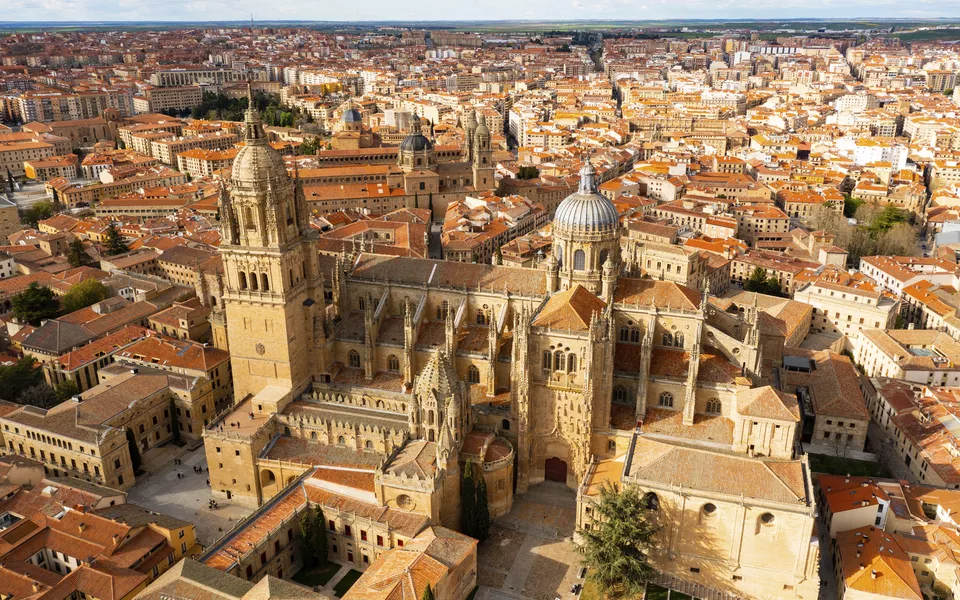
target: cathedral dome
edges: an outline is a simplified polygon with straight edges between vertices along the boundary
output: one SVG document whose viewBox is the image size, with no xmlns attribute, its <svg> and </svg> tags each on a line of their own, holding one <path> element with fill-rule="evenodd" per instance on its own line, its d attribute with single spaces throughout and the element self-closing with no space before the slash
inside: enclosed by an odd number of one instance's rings
<svg viewBox="0 0 960 600">
<path fill-rule="evenodd" d="M 554 219 L 554 226 L 561 229 L 589 232 L 602 232 L 619 229 L 619 215 L 617 209 L 610 200 L 598 192 L 595 179 L 595 171 L 589 160 L 580 172 L 581 178 L 579 189 L 561 202 L 556 211 Z"/>
<path fill-rule="evenodd" d="M 359 110 L 354 107 L 351 103 L 343 112 L 341 116 L 341 121 L 345 123 L 355 123 L 362 122 L 362 116 Z"/>
<path fill-rule="evenodd" d="M 240 148 L 233 162 L 231 178 L 235 184 L 246 185 L 261 183 L 280 183 L 290 180 L 281 154 L 268 143 L 258 112 L 253 106 L 251 97 L 251 107 L 246 112 L 243 126 L 244 130 L 244 146 Z"/>
<path fill-rule="evenodd" d="M 406 136 L 400 146 L 400 151 L 405 152 L 420 152 L 432 149 L 434 144 L 422 133 L 422 127 L 421 120 L 418 116 L 414 116 L 412 132 Z"/>
</svg>

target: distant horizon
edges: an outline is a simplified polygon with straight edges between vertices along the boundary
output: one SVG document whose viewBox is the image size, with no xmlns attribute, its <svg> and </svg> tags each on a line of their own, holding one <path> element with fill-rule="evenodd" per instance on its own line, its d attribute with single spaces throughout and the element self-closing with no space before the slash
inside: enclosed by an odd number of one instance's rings
<svg viewBox="0 0 960 600">
<path fill-rule="evenodd" d="M 748 3 L 725 0 L 528 0 L 521 3 L 510 0 L 422 0 L 414 5 L 386 0 L 356 0 L 352 2 L 331 2 L 324 0 L 304 0 L 265 5 L 259 0 L 194 0 L 184 3 L 144 2 L 140 0 L 5 0 L 4 24 L 68 25 L 150 23 L 206 23 L 249 22 L 252 13 L 254 22 L 344 23 L 531 22 L 564 23 L 590 21 L 602 22 L 711 21 L 867 21 L 871 20 L 936 21 L 960 20 L 960 0 L 915 0 L 907 4 L 896 0 L 756 0 Z"/>
<path fill-rule="evenodd" d="M 592 23 L 610 23 L 614 25 L 629 23 L 667 23 L 681 25 L 685 23 L 751 23 L 765 24 L 780 23 L 861 22 L 880 21 L 893 23 L 902 22 L 927 22 L 960 23 L 960 16 L 917 16 L 913 17 L 883 16 L 817 17 L 791 17 L 769 18 L 756 17 L 726 18 L 680 18 L 674 17 L 652 18 L 563 18 L 545 19 L 529 17 L 523 18 L 493 18 L 477 19 L 473 18 L 359 19 L 257 19 L 254 14 L 253 24 L 276 23 L 330 24 L 353 24 L 408 25 L 420 23 L 539 23 L 547 24 Z M 65 19 L 61 20 L 49 19 L 0 20 L 0 25 L 42 25 L 46 24 L 85 25 L 140 24 L 162 23 L 179 24 L 196 24 L 200 23 L 249 25 L 252 20 L 247 18 L 214 19 L 210 18 L 192 19 L 181 18 L 175 19 L 148 18 L 136 19 L 103 19 L 83 20 Z"/>
</svg>

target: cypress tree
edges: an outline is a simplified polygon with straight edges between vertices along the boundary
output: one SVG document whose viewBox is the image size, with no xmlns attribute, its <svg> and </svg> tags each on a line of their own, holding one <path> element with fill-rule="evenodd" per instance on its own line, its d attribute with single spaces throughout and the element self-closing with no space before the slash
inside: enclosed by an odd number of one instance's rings
<svg viewBox="0 0 960 600">
<path fill-rule="evenodd" d="M 299 525 L 301 548 L 303 552 L 303 565 L 305 569 L 313 567 L 316 563 L 317 555 L 316 540 L 317 542 L 316 520 L 314 511 L 307 509 L 300 515 Z"/>
<path fill-rule="evenodd" d="M 476 526 L 475 536 L 478 540 L 483 541 L 488 537 L 490 525 L 490 515 L 488 507 L 487 490 L 485 480 L 481 471 L 478 476 L 476 491 Z"/>
<path fill-rule="evenodd" d="M 432 589 L 428 583 L 420 599 L 421 600 L 434 600 L 434 595 Z"/>
<path fill-rule="evenodd" d="M 471 461 L 467 461 L 463 472 L 461 488 L 462 520 L 462 525 L 463 533 L 472 537 L 476 537 L 476 488 L 473 476 Z"/>
<path fill-rule="evenodd" d="M 315 533 L 313 554 L 318 565 L 323 565 L 327 563 L 328 559 L 328 548 L 326 522 L 321 506 L 317 505 L 314 510 L 314 521 Z"/>
</svg>

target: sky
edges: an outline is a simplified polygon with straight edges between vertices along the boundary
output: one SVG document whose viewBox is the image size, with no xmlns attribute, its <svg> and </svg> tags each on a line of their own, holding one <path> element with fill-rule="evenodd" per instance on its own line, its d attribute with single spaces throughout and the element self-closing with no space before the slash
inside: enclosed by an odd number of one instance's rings
<svg viewBox="0 0 960 600">
<path fill-rule="evenodd" d="M 317 20 L 354 21 L 365 20 L 471 20 L 512 19 L 561 20 L 596 19 L 694 19 L 897 18 L 960 18 L 960 0 L 779 0 L 447 0 L 283 0 L 274 3 L 257 0 L 0 0 L 5 9 L 0 14 L 0 21 L 169 21 L 248 20 L 252 12 L 254 20 Z"/>
</svg>

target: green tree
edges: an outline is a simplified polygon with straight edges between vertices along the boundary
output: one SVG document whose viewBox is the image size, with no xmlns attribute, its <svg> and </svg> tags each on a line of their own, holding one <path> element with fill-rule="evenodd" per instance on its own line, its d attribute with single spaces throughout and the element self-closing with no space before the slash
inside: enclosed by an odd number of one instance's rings
<svg viewBox="0 0 960 600">
<path fill-rule="evenodd" d="M 49 201 L 41 201 L 35 203 L 29 207 L 21 210 L 20 215 L 21 222 L 35 229 L 39 221 L 49 218 L 55 214 L 55 209 L 53 203 Z"/>
<path fill-rule="evenodd" d="M 326 523 L 325 516 L 320 505 L 314 507 L 315 534 L 314 543 L 314 555 L 319 565 L 323 565 L 327 563 L 328 559 L 328 547 Z"/>
<path fill-rule="evenodd" d="M 489 535 L 489 531 L 491 522 L 488 504 L 487 491 L 486 482 L 481 471 L 477 476 L 476 497 L 476 513 L 477 511 L 475 537 L 481 541 L 486 540 Z"/>
<path fill-rule="evenodd" d="M 303 558 L 303 565 L 305 569 L 317 566 L 317 549 L 316 545 L 317 537 L 317 520 L 313 510 L 312 511 L 309 507 L 301 513 L 299 524 L 300 540 Z"/>
<path fill-rule="evenodd" d="M 126 437 L 134 473 L 138 472 L 141 465 L 141 457 L 138 445 L 136 441 L 134 432 L 130 428 L 126 428 Z"/>
<path fill-rule="evenodd" d="M 420 600 L 434 600 L 434 594 L 429 583 L 428 583 L 421 596 Z"/>
<path fill-rule="evenodd" d="M 639 596 L 656 573 L 648 561 L 648 557 L 653 548 L 658 527 L 655 511 L 636 486 L 627 486 L 621 490 L 615 485 L 607 484 L 602 488 L 595 508 L 592 527 L 577 530 L 581 540 L 577 548 L 584 553 L 584 563 L 590 570 L 590 577 L 604 593 L 608 593 L 612 597 Z"/>
<path fill-rule="evenodd" d="M 39 326 L 43 320 L 56 317 L 60 310 L 60 305 L 50 288 L 40 285 L 36 282 L 32 282 L 27 288 L 13 297 L 12 302 L 14 315 L 19 321 L 28 323 L 34 326 Z"/>
<path fill-rule="evenodd" d="M 171 417 L 172 439 L 176 444 L 181 440 L 177 409 L 177 408 L 174 400 L 171 397 L 169 410 Z"/>
<path fill-rule="evenodd" d="M 539 177 L 540 173 L 537 167 L 533 166 L 522 166 L 518 168 L 517 179 L 524 180 L 534 179 Z"/>
<path fill-rule="evenodd" d="M 94 261 L 84 249 L 83 244 L 79 238 L 73 240 L 69 246 L 67 257 L 70 266 L 75 268 L 79 267 L 92 265 Z"/>
<path fill-rule="evenodd" d="M 129 249 L 125 241 L 114 224 L 112 224 L 107 228 L 106 239 L 106 250 L 108 255 L 115 255 L 127 252 Z"/>
<path fill-rule="evenodd" d="M 473 476 L 472 464 L 470 461 L 466 461 L 462 477 L 461 486 L 461 503 L 462 525 L 463 533 L 472 537 L 476 537 L 477 524 L 476 503 L 476 487 Z"/>
<path fill-rule="evenodd" d="M 300 155 L 315 155 L 319 151 L 320 141 L 318 138 L 310 138 L 301 143 L 296 152 Z"/>
<path fill-rule="evenodd" d="M 41 408 L 50 408 L 58 404 L 60 400 L 53 389 L 45 383 L 41 383 L 27 388 L 18 396 L 18 402 L 24 405 L 35 406 Z"/>
<path fill-rule="evenodd" d="M 107 298 L 109 294 L 109 289 L 96 279 L 87 279 L 75 285 L 64 295 L 62 300 L 63 308 L 65 313 L 70 313 L 92 305 Z"/>
<path fill-rule="evenodd" d="M 0 398 L 18 401 L 25 390 L 43 384 L 44 378 L 42 370 L 33 357 L 25 356 L 12 365 L 0 367 Z"/>
<path fill-rule="evenodd" d="M 55 386 L 54 390 L 59 400 L 62 401 L 66 400 L 78 394 L 80 390 L 76 383 L 70 379 L 66 379 Z"/>
<path fill-rule="evenodd" d="M 744 285 L 744 290 L 759 293 L 766 293 L 767 287 L 767 280 L 766 271 L 760 267 L 756 267 Z"/>
</svg>

